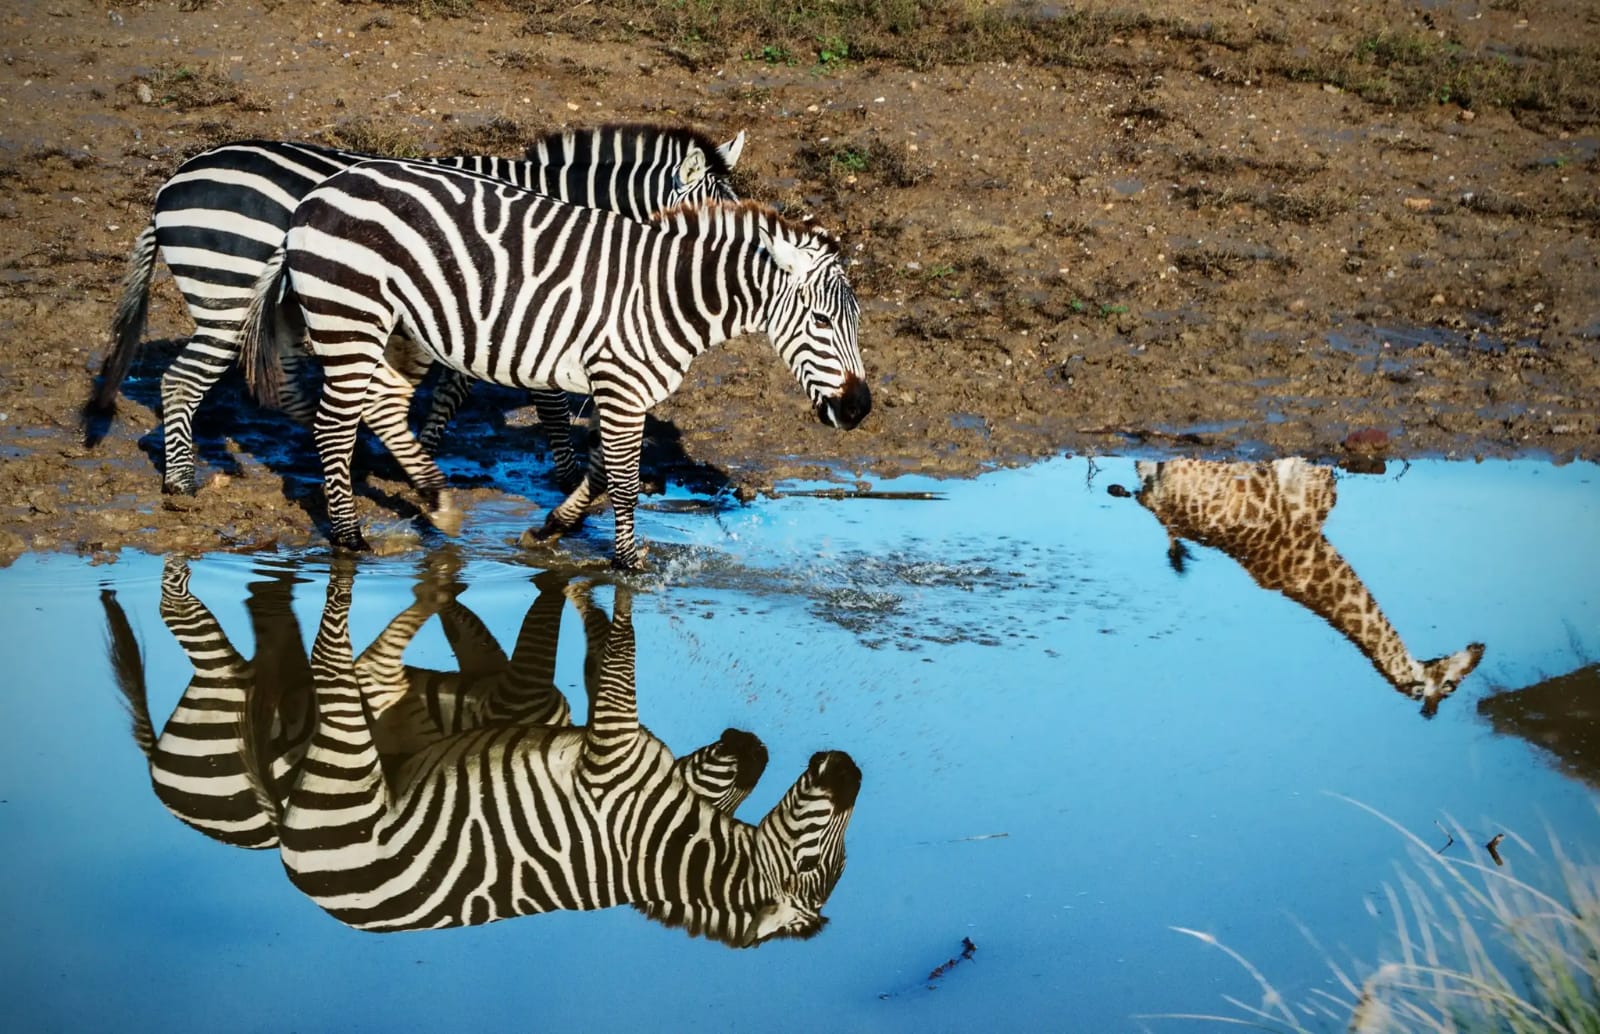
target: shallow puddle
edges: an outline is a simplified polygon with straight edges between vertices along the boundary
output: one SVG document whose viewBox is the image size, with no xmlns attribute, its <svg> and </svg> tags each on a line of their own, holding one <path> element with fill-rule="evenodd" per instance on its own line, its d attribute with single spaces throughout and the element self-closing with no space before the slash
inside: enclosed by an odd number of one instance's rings
<svg viewBox="0 0 1600 1034">
<path fill-rule="evenodd" d="M 1187 1021 L 1134 1019 L 1142 1014 L 1238 1013 L 1222 996 L 1258 1003 L 1261 989 L 1228 956 L 1173 928 L 1212 934 L 1253 962 L 1291 1003 L 1348 996 L 1328 964 L 1356 973 L 1395 953 L 1394 888 L 1436 851 L 1488 865 L 1491 837 L 1511 872 L 1545 886 L 1554 843 L 1577 860 L 1600 857 L 1595 661 L 1600 654 L 1600 471 L 1588 464 L 1419 462 L 1358 476 L 1295 461 L 1255 465 L 1072 459 L 955 482 L 903 478 L 846 498 L 806 486 L 744 508 L 673 494 L 640 514 L 653 572 L 619 587 L 604 568 L 610 521 L 563 545 L 550 572 L 509 546 L 528 515 L 478 511 L 458 548 L 331 565 L 326 554 L 168 558 L 129 554 L 108 567 L 60 556 L 26 557 L 0 573 L 1 663 L 14 676 L 0 747 L 8 996 L 18 1029 L 287 1029 L 539 1028 L 577 1020 L 587 1029 L 830 1029 L 1185 1029 Z M 555 718 L 548 743 L 581 743 L 589 677 L 625 685 L 617 604 L 631 608 L 637 719 L 679 759 L 739 728 L 766 744 L 766 770 L 736 818 L 758 823 L 823 750 L 847 752 L 863 775 L 846 836 L 849 863 L 821 912 L 830 920 L 817 936 L 738 951 L 623 907 L 472 922 L 531 907 L 535 895 L 469 893 L 484 872 L 510 866 L 455 817 L 502 802 L 500 830 L 551 810 L 548 800 L 495 797 L 497 748 L 438 767 L 437 808 L 396 809 L 367 867 L 325 849 L 330 809 L 382 774 L 394 798 L 428 750 Z M 372 763 L 352 776 L 316 753 L 317 730 L 342 751 L 359 741 Z M 466 922 L 467 928 L 374 935 L 333 915 L 382 928 Z M 638 849 L 629 864 L 670 869 L 684 856 Z M 730 823 L 705 803 L 697 829 Z"/>
</svg>

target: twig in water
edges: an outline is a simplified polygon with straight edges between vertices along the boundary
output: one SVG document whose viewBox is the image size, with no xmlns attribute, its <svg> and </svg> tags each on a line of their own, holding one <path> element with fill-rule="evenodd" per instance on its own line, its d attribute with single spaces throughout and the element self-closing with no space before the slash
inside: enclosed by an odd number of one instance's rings
<svg viewBox="0 0 1600 1034">
<path fill-rule="evenodd" d="M 1497 833 L 1486 843 L 1485 848 L 1497 866 L 1503 866 L 1504 862 L 1498 851 L 1498 847 L 1505 837 L 1504 833 Z"/>
<path fill-rule="evenodd" d="M 970 960 L 975 952 L 975 944 L 968 937 L 962 937 L 963 950 L 959 956 L 948 960 L 931 971 L 927 979 L 929 983 L 929 989 L 933 989 L 932 982 L 941 978 L 962 961 Z"/>
<path fill-rule="evenodd" d="M 1435 824 L 1440 830 L 1446 834 L 1447 840 L 1445 844 L 1436 850 L 1436 854 L 1441 854 L 1451 846 L 1453 845 L 1454 841 L 1453 835 L 1447 830 L 1436 820 L 1434 820 Z"/>
</svg>

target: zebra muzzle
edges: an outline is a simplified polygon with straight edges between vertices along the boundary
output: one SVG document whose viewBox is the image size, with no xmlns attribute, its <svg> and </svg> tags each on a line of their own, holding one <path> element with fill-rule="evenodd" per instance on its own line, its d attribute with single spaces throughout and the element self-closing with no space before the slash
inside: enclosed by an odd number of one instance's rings
<svg viewBox="0 0 1600 1034">
<path fill-rule="evenodd" d="M 837 807 L 848 808 L 853 807 L 861 785 L 862 777 L 860 769 L 849 755 L 841 751 L 827 751 L 814 754 L 808 768 L 809 773 Z"/>
<path fill-rule="evenodd" d="M 872 406 L 871 392 L 864 380 L 852 373 L 846 375 L 845 383 L 838 395 L 822 400 L 815 407 L 818 418 L 825 424 L 845 430 L 853 429 L 870 413 Z"/>
</svg>

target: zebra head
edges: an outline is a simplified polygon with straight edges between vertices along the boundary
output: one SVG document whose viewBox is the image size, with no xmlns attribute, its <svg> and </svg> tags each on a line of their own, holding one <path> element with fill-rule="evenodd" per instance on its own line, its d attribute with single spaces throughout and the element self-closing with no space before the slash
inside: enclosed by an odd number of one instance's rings
<svg viewBox="0 0 1600 1034">
<path fill-rule="evenodd" d="M 861 771 L 847 753 L 831 751 L 816 753 L 802 776 L 757 827 L 757 860 L 768 893 L 757 906 L 739 941 L 741 946 L 753 946 L 774 938 L 810 938 L 828 922 L 820 912 L 843 872 L 845 864 L 844 836 L 861 783 Z"/>
<path fill-rule="evenodd" d="M 730 179 L 745 142 L 745 132 L 741 130 L 734 139 L 708 150 L 709 142 L 696 133 L 686 134 L 686 150 L 674 173 L 672 190 L 664 209 L 681 204 L 697 204 L 709 200 L 734 202 L 738 200 Z"/>
<path fill-rule="evenodd" d="M 757 222 L 761 253 L 776 267 L 775 289 L 766 306 L 764 330 L 808 394 L 819 421 L 843 429 L 853 429 L 871 411 L 871 396 L 858 346 L 860 307 L 844 273 L 838 243 L 826 232 L 786 221 L 774 214 Z"/>
</svg>

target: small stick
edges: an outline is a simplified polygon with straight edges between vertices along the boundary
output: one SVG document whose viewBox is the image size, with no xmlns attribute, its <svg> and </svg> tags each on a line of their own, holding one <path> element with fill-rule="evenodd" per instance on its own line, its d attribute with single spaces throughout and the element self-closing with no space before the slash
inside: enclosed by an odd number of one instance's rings
<svg viewBox="0 0 1600 1034">
<path fill-rule="evenodd" d="M 1505 835 L 1502 833 L 1497 833 L 1486 843 L 1485 847 L 1497 866 L 1504 866 L 1503 860 L 1498 852 L 1498 846 L 1503 840 Z"/>
<path fill-rule="evenodd" d="M 1441 854 L 1451 846 L 1453 845 L 1454 841 L 1453 835 L 1448 832 L 1437 820 L 1434 820 L 1435 824 L 1439 829 L 1447 835 L 1447 842 L 1436 851 L 1436 854 Z"/>
</svg>

